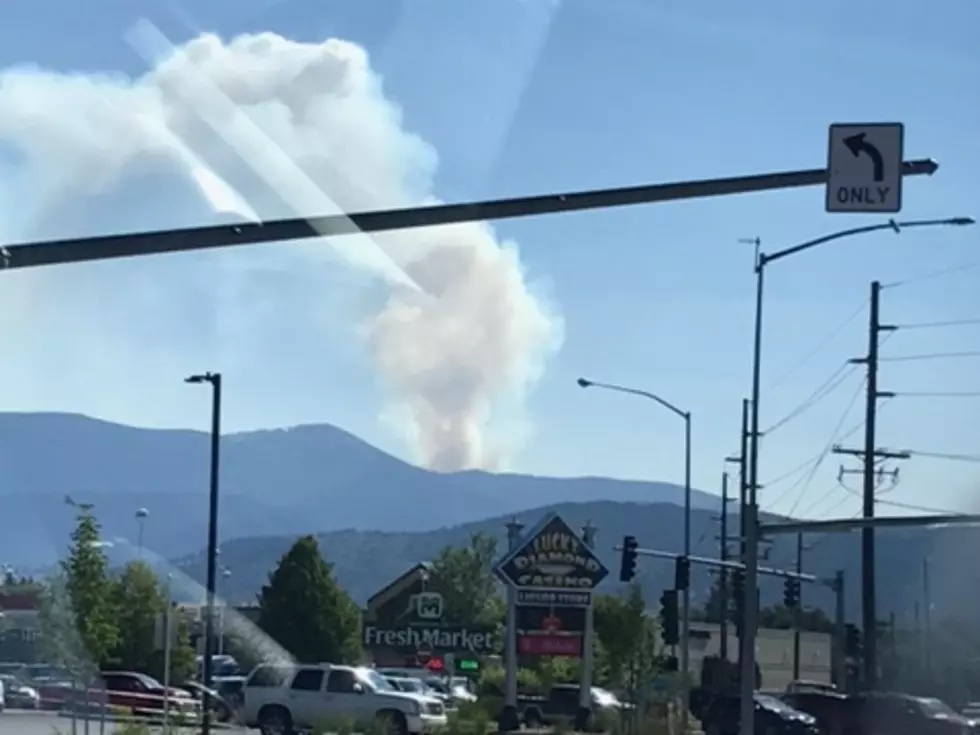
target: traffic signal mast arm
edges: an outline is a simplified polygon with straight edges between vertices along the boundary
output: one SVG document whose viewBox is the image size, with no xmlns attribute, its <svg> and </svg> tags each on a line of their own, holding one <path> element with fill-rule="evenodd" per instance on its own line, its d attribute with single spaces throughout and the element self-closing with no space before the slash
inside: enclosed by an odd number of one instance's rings
<svg viewBox="0 0 980 735">
<path fill-rule="evenodd" d="M 760 566 L 756 568 L 760 574 L 789 579 L 795 579 L 810 582 L 821 582 L 829 585 L 830 580 L 824 580 L 814 575 Z M 715 568 L 724 568 L 734 570 L 745 570 L 745 565 L 737 561 L 724 561 L 707 557 L 693 556 L 688 556 L 689 563 L 698 564 Z M 637 547 L 631 550 L 637 556 L 642 556 L 675 560 L 684 558 L 684 554 L 651 549 L 645 549 Z M 625 549 L 622 545 L 616 545 L 613 550 L 621 552 Z"/>
</svg>

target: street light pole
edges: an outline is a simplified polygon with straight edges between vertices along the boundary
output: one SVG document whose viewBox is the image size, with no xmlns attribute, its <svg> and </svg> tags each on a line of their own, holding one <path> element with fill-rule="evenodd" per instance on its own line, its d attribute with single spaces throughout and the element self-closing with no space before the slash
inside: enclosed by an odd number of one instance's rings
<svg viewBox="0 0 980 735">
<path fill-rule="evenodd" d="M 770 254 L 761 253 L 759 237 L 751 241 L 756 247 L 755 269 L 756 277 L 755 313 L 753 340 L 752 391 L 750 405 L 748 502 L 746 509 L 746 560 L 744 615 L 744 632 L 745 641 L 741 665 L 741 693 L 740 732 L 749 733 L 754 732 L 755 637 L 758 616 L 757 575 L 759 530 L 757 505 L 761 376 L 762 329 L 765 266 L 770 263 L 833 241 L 890 229 L 899 235 L 903 229 L 939 226 L 964 226 L 974 224 L 974 219 L 967 217 L 898 222 L 893 219 L 886 222 L 843 230 L 803 242 Z"/>
<path fill-rule="evenodd" d="M 579 378 L 576 383 L 582 388 L 594 387 L 616 392 L 628 394 L 651 400 L 684 420 L 685 449 L 684 470 L 684 558 L 691 557 L 691 499 L 692 441 L 691 431 L 692 419 L 691 412 L 683 410 L 652 392 Z M 682 707 L 681 705 L 681 731 L 686 733 L 689 718 L 688 701 L 688 683 L 690 636 L 689 632 L 690 618 L 690 583 L 682 590 L 681 639 L 680 662 Z"/>
<path fill-rule="evenodd" d="M 222 385 L 221 373 L 208 373 L 189 376 L 184 382 L 195 384 L 210 383 L 212 387 L 212 415 L 210 445 L 210 482 L 207 545 L 207 556 L 206 587 L 207 592 L 204 641 L 202 710 L 204 714 L 202 722 L 202 735 L 210 735 L 210 696 L 209 692 L 212 682 L 212 654 L 217 562 L 217 529 L 220 455 L 220 428 Z"/>
</svg>

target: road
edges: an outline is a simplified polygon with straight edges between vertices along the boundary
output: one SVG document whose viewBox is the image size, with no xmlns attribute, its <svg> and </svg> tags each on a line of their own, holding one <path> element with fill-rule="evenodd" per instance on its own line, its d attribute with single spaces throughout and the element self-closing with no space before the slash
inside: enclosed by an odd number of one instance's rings
<svg viewBox="0 0 980 735">
<path fill-rule="evenodd" d="M 14 710 L 9 709 L 0 714 L 0 735 L 72 735 L 72 719 L 68 717 L 49 712 Z M 104 731 L 100 731 L 101 723 L 97 720 L 89 720 L 87 732 L 84 720 L 78 718 L 76 722 L 75 735 L 113 735 L 116 731 L 116 724 L 106 721 Z M 224 735 L 255 735 L 256 731 L 239 728 L 222 728 L 216 731 Z M 155 727 L 150 732 L 161 733 L 163 728 Z"/>
</svg>

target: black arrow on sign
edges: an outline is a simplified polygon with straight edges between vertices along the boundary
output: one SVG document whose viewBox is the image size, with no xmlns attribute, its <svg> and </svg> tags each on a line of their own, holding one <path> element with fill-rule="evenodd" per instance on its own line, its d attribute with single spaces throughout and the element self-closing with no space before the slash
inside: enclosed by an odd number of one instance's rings
<svg viewBox="0 0 980 735">
<path fill-rule="evenodd" d="M 843 139 L 843 143 L 847 146 L 854 156 L 857 157 L 863 152 L 870 158 L 873 164 L 873 180 L 880 183 L 884 178 L 884 164 L 883 157 L 878 148 L 865 140 L 866 133 L 862 132 Z"/>
</svg>

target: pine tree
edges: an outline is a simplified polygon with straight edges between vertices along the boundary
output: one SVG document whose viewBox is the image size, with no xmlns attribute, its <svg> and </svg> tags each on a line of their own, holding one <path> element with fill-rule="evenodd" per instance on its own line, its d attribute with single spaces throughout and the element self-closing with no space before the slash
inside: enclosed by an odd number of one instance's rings
<svg viewBox="0 0 980 735">
<path fill-rule="evenodd" d="M 317 540 L 310 535 L 300 538 L 282 558 L 258 597 L 260 610 L 259 627 L 300 661 L 307 663 L 324 662 L 343 663 L 356 661 L 360 653 L 360 614 L 355 604 L 334 579 L 331 566 L 321 556 Z"/>
<path fill-rule="evenodd" d="M 76 527 L 72 534 L 68 558 L 60 563 L 60 573 L 48 586 L 43 596 L 41 610 L 42 632 L 42 648 L 48 656 L 69 666 L 80 674 L 91 674 L 93 670 L 106 665 L 119 639 L 118 623 L 112 592 L 112 583 L 108 574 L 108 561 L 102 547 L 99 525 L 89 505 L 81 505 L 79 511 Z"/>
</svg>

